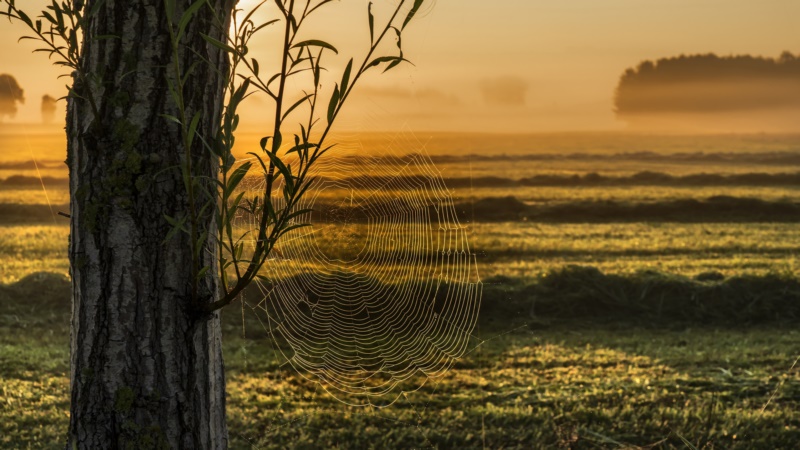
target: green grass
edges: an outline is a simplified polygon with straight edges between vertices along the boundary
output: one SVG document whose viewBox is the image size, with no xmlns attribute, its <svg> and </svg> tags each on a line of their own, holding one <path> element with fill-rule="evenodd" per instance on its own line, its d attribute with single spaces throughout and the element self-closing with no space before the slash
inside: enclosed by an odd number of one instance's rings
<svg viewBox="0 0 800 450">
<path fill-rule="evenodd" d="M 687 448 L 681 436 L 698 448 L 755 449 L 792 449 L 800 439 L 800 368 L 791 366 L 800 355 L 800 330 L 772 323 L 759 326 L 715 327 L 676 322 L 636 326 L 636 320 L 599 325 L 595 320 L 570 320 L 540 329 L 541 324 L 480 325 L 473 334 L 469 353 L 442 378 L 431 380 L 418 391 L 400 395 L 392 406 L 379 409 L 348 407 L 292 373 L 259 322 L 248 313 L 243 324 L 240 308 L 234 308 L 225 315 L 223 327 L 229 398 L 228 413 L 233 449 L 328 448 L 631 448 L 656 444 L 652 449 Z M 62 448 L 68 416 L 68 302 L 67 279 L 53 275 L 39 275 L 0 289 L 0 298 L 5 308 L 0 318 L 0 448 Z"/>
<path fill-rule="evenodd" d="M 542 332 L 516 332 L 489 340 L 464 359 L 446 377 L 432 382 L 419 391 L 400 398 L 394 406 L 381 410 L 349 408 L 298 383 L 291 373 L 279 370 L 276 363 L 263 365 L 263 371 L 248 369 L 272 358 L 263 345 L 252 344 L 248 350 L 249 366 L 241 361 L 245 341 L 229 338 L 228 343 L 240 359 L 230 358 L 231 427 L 237 448 L 244 448 L 248 437 L 259 448 L 280 448 L 290 445 L 304 448 L 394 448 L 552 448 L 569 444 L 569 448 L 618 448 L 627 445 L 649 445 L 668 439 L 656 448 L 684 448 L 676 433 L 701 447 L 711 444 L 715 448 L 789 448 L 800 439 L 796 397 L 800 391 L 797 372 L 788 373 L 798 335 L 791 332 L 776 340 L 773 330 L 698 330 L 664 331 L 600 328 L 577 331 L 565 329 Z M 777 388 L 776 398 L 761 412 Z M 605 441 L 624 445 L 601 445 Z"/>
<path fill-rule="evenodd" d="M 69 228 L 68 224 L 60 225 L 24 226 L 0 226 L 0 279 L 0 283 L 8 283 L 16 281 L 30 274 L 43 271 L 59 273 L 65 276 L 68 274 L 69 266 L 67 255 Z"/>
<path fill-rule="evenodd" d="M 710 271 L 717 271 L 729 276 L 744 274 L 761 275 L 778 272 L 797 272 L 797 258 L 800 245 L 800 226 L 793 223 L 703 224 L 649 223 L 610 224 L 539 224 L 531 222 L 520 223 L 470 224 L 471 247 L 479 257 L 481 275 L 485 278 L 497 275 L 532 277 L 572 264 L 592 265 L 607 273 L 631 274 L 643 270 L 650 270 L 691 276 Z"/>
<path fill-rule="evenodd" d="M 800 368 L 794 365 L 799 357 L 797 251 L 800 246 L 800 225 L 793 223 L 465 223 L 485 284 L 483 314 L 470 342 L 470 352 L 442 378 L 430 381 L 419 390 L 400 395 L 392 406 L 382 409 L 348 407 L 292 372 L 257 319 L 235 307 L 225 313 L 223 325 L 228 382 L 228 415 L 233 449 L 332 448 L 516 448 L 795 449 L 800 438 Z M 69 405 L 68 356 L 69 322 L 67 266 L 68 220 L 60 218 L 55 226 L 48 208 L 38 226 L 0 225 L 0 448 L 63 448 Z M 488 155 L 532 153 L 609 155 L 645 151 L 661 154 L 730 153 L 732 161 L 694 163 L 691 154 L 671 161 L 613 157 L 603 159 L 559 157 L 534 161 L 484 160 L 462 157 L 436 165 L 445 177 L 501 176 L 516 179 L 538 174 L 627 176 L 645 170 L 681 175 L 697 173 L 794 172 L 796 168 L 768 161 L 746 163 L 760 152 L 796 152 L 799 136 L 666 137 L 569 134 L 528 136 L 422 136 L 431 154 L 453 153 Z M 792 187 L 630 187 L 455 188 L 455 200 L 512 195 L 529 204 L 550 206 L 584 201 L 634 203 L 651 203 L 719 195 L 798 201 L 798 190 Z M 350 253 L 362 243 L 363 225 L 336 226 L 335 232 L 317 233 L 313 238 L 328 257 Z M 40 161 L 63 159 L 63 135 L 22 142 L 22 135 L 0 140 L 2 148 L 30 147 Z M 7 187 L 0 189 L 0 204 L 46 205 L 40 189 Z M 400 153 L 422 147 L 420 141 L 404 134 L 395 144 Z M 43 176 L 63 178 L 67 175 L 60 162 L 41 166 Z M 0 168 L 0 180 L 13 175 L 37 176 L 35 169 Z M 380 148 L 390 136 L 368 136 L 358 141 L 367 148 Z M 52 204 L 66 204 L 67 194 L 63 187 L 48 190 Z M 344 198 L 333 189 L 320 193 L 320 202 Z M 380 269 L 389 273 L 404 267 L 386 263 Z M 316 270 L 313 264 L 295 270 Z M 45 271 L 58 275 L 30 275 Z"/>
<path fill-rule="evenodd" d="M 724 195 L 736 197 L 758 198 L 771 201 L 783 200 L 800 201 L 800 187 L 697 187 L 637 186 L 633 188 L 621 186 L 601 187 L 521 187 L 499 188 L 495 187 L 477 188 L 458 188 L 454 190 L 457 203 L 472 198 L 479 199 L 484 198 L 513 196 L 528 204 L 555 204 L 570 203 L 577 200 L 592 201 L 646 202 L 653 202 L 684 199 L 694 199 L 703 200 L 710 197 Z"/>
<path fill-rule="evenodd" d="M 52 205 L 61 205 L 69 203 L 69 193 L 67 189 L 48 189 L 46 197 L 40 187 L 38 188 L 22 188 L 0 189 L 0 203 L 17 204 L 21 205 L 34 204 L 47 204 L 48 199 Z"/>
<path fill-rule="evenodd" d="M 799 269 L 797 255 L 800 248 L 800 225 L 792 223 L 700 224 L 629 223 L 623 224 L 545 224 L 529 222 L 468 224 L 471 250 L 478 255 L 479 273 L 484 278 L 500 275 L 531 278 L 568 265 L 592 265 L 607 273 L 632 274 L 645 269 L 688 276 L 716 270 L 726 276 L 795 272 Z M 0 282 L 9 283 L 39 270 L 68 274 L 66 254 L 69 228 L 64 224 L 57 226 L 0 226 Z M 335 256 L 339 252 L 346 252 L 342 245 L 358 245 L 347 239 L 336 239 L 330 234 L 315 234 L 314 239 L 327 255 Z M 354 225 L 353 235 L 357 237 L 361 231 Z M 288 244 L 279 242 L 279 249 Z"/>
</svg>

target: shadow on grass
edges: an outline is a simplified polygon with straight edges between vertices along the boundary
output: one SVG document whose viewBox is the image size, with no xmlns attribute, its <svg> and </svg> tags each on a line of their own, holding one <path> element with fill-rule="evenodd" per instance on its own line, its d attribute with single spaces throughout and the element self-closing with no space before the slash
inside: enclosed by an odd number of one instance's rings
<svg viewBox="0 0 800 450">
<path fill-rule="evenodd" d="M 478 325 L 487 329 L 506 329 L 528 323 L 533 329 L 549 326 L 631 325 L 656 329 L 692 326 L 743 327 L 762 325 L 797 325 L 800 321 L 800 281 L 791 274 L 772 274 L 760 276 L 736 276 L 727 278 L 718 272 L 707 272 L 692 278 L 649 271 L 628 275 L 605 274 L 592 266 L 567 266 L 548 273 L 536 279 L 529 279 L 498 276 L 483 280 L 484 290 Z M 35 273 L 9 285 L 0 285 L 0 300 L 5 306 L 5 314 L 43 321 L 70 312 L 70 285 L 67 277 L 49 273 Z M 257 286 L 251 286 L 243 296 L 246 310 L 257 309 L 265 296 Z M 224 314 L 224 324 L 241 324 L 242 316 L 241 308 L 235 306 Z M 246 319 L 252 323 L 254 329 L 265 329 L 256 318 Z M 389 292 L 395 287 L 386 285 L 384 291 Z M 445 295 L 447 290 L 445 286 L 438 291 Z"/>
</svg>

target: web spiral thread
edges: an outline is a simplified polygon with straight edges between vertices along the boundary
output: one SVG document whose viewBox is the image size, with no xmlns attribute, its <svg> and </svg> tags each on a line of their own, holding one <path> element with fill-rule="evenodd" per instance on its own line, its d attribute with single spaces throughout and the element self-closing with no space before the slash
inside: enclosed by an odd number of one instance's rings
<svg viewBox="0 0 800 450">
<path fill-rule="evenodd" d="M 459 223 L 450 193 L 427 154 L 418 153 L 402 155 L 360 156 L 356 154 L 321 161 L 315 166 L 314 180 L 299 208 L 313 210 L 296 220 L 311 225 L 285 234 L 260 274 L 274 282 L 258 306 L 268 317 L 269 329 L 291 366 L 305 378 L 314 382 L 340 400 L 350 404 L 377 406 L 390 403 L 403 392 L 420 388 L 428 379 L 442 376 L 466 351 L 480 306 L 482 286 L 477 273 L 475 255 L 470 252 L 467 230 Z M 272 199 L 279 208 L 283 199 L 276 197 Z"/>
</svg>

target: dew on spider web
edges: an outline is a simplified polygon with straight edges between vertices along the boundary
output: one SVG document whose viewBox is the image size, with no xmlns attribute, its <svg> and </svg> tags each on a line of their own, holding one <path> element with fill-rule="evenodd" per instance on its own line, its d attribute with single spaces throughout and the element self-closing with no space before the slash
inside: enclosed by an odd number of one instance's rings
<svg viewBox="0 0 800 450">
<path fill-rule="evenodd" d="M 349 151 L 346 146 L 326 155 L 312 170 L 315 179 L 298 208 L 312 210 L 296 220 L 311 225 L 285 234 L 260 273 L 272 282 L 255 309 L 275 341 L 286 345 L 277 345 L 288 364 L 299 375 L 340 401 L 350 405 L 378 407 L 395 403 L 404 393 L 418 390 L 431 379 L 440 378 L 469 350 L 480 304 L 482 289 L 466 228 L 459 223 L 451 195 L 420 142 L 407 136 L 399 142 L 367 152 Z M 279 189 L 273 200 L 278 209 L 283 202 Z"/>
</svg>

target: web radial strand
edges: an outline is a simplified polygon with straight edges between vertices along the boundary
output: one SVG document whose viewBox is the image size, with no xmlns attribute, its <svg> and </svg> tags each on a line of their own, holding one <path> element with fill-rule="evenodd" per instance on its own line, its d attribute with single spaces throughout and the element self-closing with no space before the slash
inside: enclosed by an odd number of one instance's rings
<svg viewBox="0 0 800 450">
<path fill-rule="evenodd" d="M 394 156 L 390 147 L 380 156 L 340 155 L 323 158 L 314 168 L 314 180 L 299 208 L 313 210 L 296 220 L 311 225 L 285 234 L 260 274 L 272 281 L 259 306 L 269 319 L 269 329 L 291 366 L 302 376 L 314 382 L 340 400 L 349 404 L 378 406 L 392 403 L 401 393 L 418 389 L 430 378 L 442 376 L 465 353 L 477 319 L 482 290 L 466 229 L 459 223 L 451 195 L 429 157 L 424 152 Z M 284 207 L 280 189 L 273 199 L 276 208 Z"/>
</svg>

